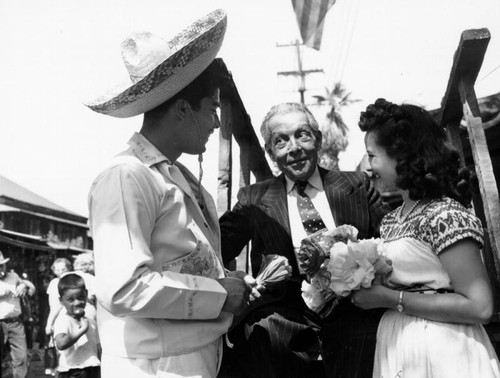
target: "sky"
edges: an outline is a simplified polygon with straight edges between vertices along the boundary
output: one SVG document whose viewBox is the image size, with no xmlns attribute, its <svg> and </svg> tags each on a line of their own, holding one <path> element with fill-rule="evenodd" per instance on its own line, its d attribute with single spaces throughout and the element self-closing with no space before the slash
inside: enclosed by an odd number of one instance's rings
<svg viewBox="0 0 500 378">
<path fill-rule="evenodd" d="M 225 62 L 232 75 L 257 134 L 262 119 L 272 105 L 285 101 L 299 101 L 296 83 L 276 73 L 297 68 L 293 47 L 285 47 L 300 38 L 291 0 L 140 0 L 0 0 L 0 81 L 1 85 L 0 132 L 0 174 L 22 186 L 80 215 L 87 216 L 87 194 L 92 181 L 110 158 L 124 149 L 132 133 L 140 129 L 142 117 L 119 119 L 92 112 L 81 103 L 128 79 L 121 58 L 120 42 L 133 31 L 149 31 L 167 39 L 195 20 L 218 8 L 226 10 L 228 17 L 226 36 L 219 55 Z M 394 102 L 412 102 L 433 110 L 439 106 L 446 88 L 455 52 L 462 32 L 467 29 L 489 28 L 491 39 L 475 87 L 478 98 L 500 92 L 500 0 L 337 0 L 327 15 L 321 51 L 303 49 L 304 69 L 322 69 L 323 73 L 312 75 L 306 81 L 308 99 L 339 80 L 358 102 L 341 111 L 349 129 L 349 147 L 340 156 L 340 169 L 354 170 L 364 154 L 363 136 L 356 126 L 360 111 L 380 96 Z M 204 184 L 214 196 L 217 188 L 218 132 L 212 135 L 203 158 Z M 183 156 L 179 159 L 198 175 L 197 156 Z M 320 123 L 323 117 L 320 111 L 317 116 Z"/>
</svg>

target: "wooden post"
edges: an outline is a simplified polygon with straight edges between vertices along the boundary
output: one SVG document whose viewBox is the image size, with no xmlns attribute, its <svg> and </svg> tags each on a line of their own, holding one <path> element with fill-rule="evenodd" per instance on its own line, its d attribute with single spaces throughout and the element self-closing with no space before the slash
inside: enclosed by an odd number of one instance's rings
<svg viewBox="0 0 500 378">
<path fill-rule="evenodd" d="M 232 182 L 232 124 L 233 120 L 232 113 L 232 104 L 228 99 L 223 97 L 221 100 L 221 123 L 219 137 L 219 157 L 218 182 L 217 205 L 219 216 L 231 208 Z"/>
<path fill-rule="evenodd" d="M 263 180 L 271 177 L 272 173 L 268 165 L 258 139 L 253 128 L 250 118 L 246 111 L 231 74 L 222 59 L 216 57 L 214 61 L 220 81 L 221 99 L 221 120 L 219 144 L 219 161 L 217 203 L 219 215 L 232 208 L 231 200 L 232 194 L 232 169 L 233 165 L 232 158 L 233 137 L 240 147 L 240 186 L 250 184 L 251 173 L 253 173 L 257 181 Z M 232 270 L 236 269 L 249 271 L 248 246 L 240 257 L 229 264 L 228 268 Z"/>
<path fill-rule="evenodd" d="M 442 103 L 441 125 L 446 126 L 452 141 L 460 151 L 464 159 L 464 148 L 470 148 L 478 180 L 480 196 L 475 196 L 474 201 L 476 213 L 483 223 L 485 230 L 485 241 L 484 256 L 485 264 L 493 286 L 497 310 L 500 305 L 500 295 L 499 291 L 500 283 L 500 201 L 498 189 L 483 127 L 477 99 L 474 88 L 475 81 L 480 70 L 490 37 L 488 29 L 478 29 L 476 30 L 467 30 L 462 33 L 459 45 L 455 54 L 446 93 Z M 460 120 L 465 116 L 467 133 L 470 146 L 463 146 L 460 134 Z"/>
<path fill-rule="evenodd" d="M 277 45 L 277 47 L 285 47 L 294 46 L 296 50 L 297 60 L 297 71 L 282 71 L 278 72 L 278 75 L 293 76 L 298 77 L 299 82 L 298 86 L 298 90 L 300 95 L 300 102 L 305 105 L 305 98 L 306 84 L 305 79 L 307 74 L 313 73 L 324 72 L 322 69 L 317 69 L 305 70 L 303 69 L 301 51 L 301 45 L 297 39 L 294 44 L 285 44 Z"/>
<path fill-rule="evenodd" d="M 488 228 L 491 246 L 498 260 L 500 257 L 500 201 L 497 183 L 494 175 L 493 168 L 482 123 L 477 100 L 473 86 L 462 79 L 459 86 L 460 93 L 463 103 L 464 113 L 467 125 L 467 130 L 471 144 L 482 200 L 486 221 Z M 497 274 L 500 272 L 497 266 Z"/>
</svg>

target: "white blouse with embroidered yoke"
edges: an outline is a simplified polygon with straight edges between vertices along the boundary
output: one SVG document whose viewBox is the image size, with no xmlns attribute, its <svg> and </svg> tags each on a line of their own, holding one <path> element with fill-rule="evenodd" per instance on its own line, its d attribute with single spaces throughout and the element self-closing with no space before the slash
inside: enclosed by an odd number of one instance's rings
<svg viewBox="0 0 500 378">
<path fill-rule="evenodd" d="M 478 324 L 461 324 L 438 322 L 389 310 L 383 316 L 379 324 L 373 377 L 380 378 L 396 377 L 415 378 L 435 377 L 444 378 L 500 377 L 500 365 L 492 345 L 482 325 Z M 438 293 L 454 291 L 448 274 L 441 263 L 439 255 L 453 244 L 465 239 L 473 239 L 482 247 L 483 234 L 480 220 L 455 200 L 445 197 L 431 201 L 406 218 L 400 216 L 401 207 L 388 214 L 383 220 L 381 226 L 381 233 L 387 257 L 392 260 L 393 270 L 387 286 L 395 289 L 420 292 L 424 295 L 439 295 Z"/>
</svg>

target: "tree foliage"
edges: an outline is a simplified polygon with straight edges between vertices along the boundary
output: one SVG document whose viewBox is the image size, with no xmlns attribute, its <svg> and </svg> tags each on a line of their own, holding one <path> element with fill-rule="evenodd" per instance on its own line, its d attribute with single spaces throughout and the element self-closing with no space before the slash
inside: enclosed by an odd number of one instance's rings
<svg viewBox="0 0 500 378">
<path fill-rule="evenodd" d="M 314 96 L 317 100 L 317 104 L 322 107 L 326 107 L 327 109 L 324 119 L 319 121 L 323 137 L 322 147 L 319 152 L 319 165 L 327 169 L 339 169 L 338 164 L 338 154 L 346 149 L 348 145 L 348 127 L 345 123 L 341 115 L 341 108 L 361 100 L 351 99 L 351 92 L 348 92 L 341 82 L 335 82 L 331 90 L 325 86 L 325 91 L 324 95 L 318 95 Z"/>
</svg>

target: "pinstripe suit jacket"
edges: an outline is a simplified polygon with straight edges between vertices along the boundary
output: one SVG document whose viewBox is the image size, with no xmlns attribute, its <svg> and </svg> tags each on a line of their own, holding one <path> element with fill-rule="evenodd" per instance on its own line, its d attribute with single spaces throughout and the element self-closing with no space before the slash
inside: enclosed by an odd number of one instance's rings
<svg viewBox="0 0 500 378">
<path fill-rule="evenodd" d="M 293 249 L 287 205 L 287 197 L 285 180 L 284 175 L 261 182 L 241 188 L 238 194 L 238 201 L 233 210 L 225 213 L 220 220 L 222 239 L 222 253 L 225 264 L 238 256 L 245 245 L 252 241 L 251 259 L 253 275 L 257 275 L 263 254 L 280 254 L 288 258 L 293 270 L 292 275 L 297 277 L 299 273 Z M 349 224 L 355 226 L 359 231 L 358 238 L 369 238 L 378 234 L 378 227 L 383 216 L 389 211 L 389 207 L 385 204 L 365 173 L 359 172 L 349 172 L 329 171 L 319 168 L 325 191 L 333 216 L 336 225 Z"/>
</svg>

